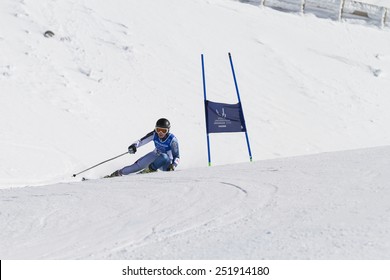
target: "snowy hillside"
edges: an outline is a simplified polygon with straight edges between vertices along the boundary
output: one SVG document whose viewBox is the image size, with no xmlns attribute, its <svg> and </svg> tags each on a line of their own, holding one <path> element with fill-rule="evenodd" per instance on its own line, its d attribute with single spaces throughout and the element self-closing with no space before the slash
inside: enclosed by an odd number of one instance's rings
<svg viewBox="0 0 390 280">
<path fill-rule="evenodd" d="M 180 169 L 206 166 L 207 160 L 200 61 L 200 54 L 204 52 L 208 95 L 209 100 L 228 103 L 236 103 L 235 91 L 227 54 L 232 53 L 253 152 L 254 160 L 390 144 L 387 122 L 390 117 L 390 98 L 386 91 L 390 86 L 390 55 L 389 51 L 390 31 L 369 27 L 278 12 L 274 10 L 227 0 L 203 1 L 115 1 L 115 5 L 93 1 L 7 1 L 1 1 L 1 22 L 0 45 L 1 96 L 2 112 L 0 184 L 5 187 L 51 183 L 69 180 L 71 174 L 126 151 L 128 145 L 152 129 L 157 118 L 164 116 L 171 120 L 174 132 L 180 140 L 182 158 Z M 244 136 L 239 134 L 211 135 L 212 160 L 214 165 L 249 161 Z M 88 175 L 92 177 L 101 176 L 135 160 L 128 157 L 98 168 Z M 45 38 L 42 34 L 48 30 L 54 31 L 55 37 Z"/>
<path fill-rule="evenodd" d="M 1 190 L 0 219 L 0 258 L 32 259 L 127 258 L 235 258 L 372 259 L 389 258 L 388 228 L 389 222 L 387 175 L 390 139 L 389 121 L 390 117 L 390 29 L 318 18 L 312 15 L 291 14 L 228 0 L 187 0 L 153 1 L 118 0 L 112 1 L 1 0 L 0 5 L 0 186 Z M 81 183 L 72 174 L 127 151 L 128 145 L 153 129 L 156 119 L 167 117 L 180 143 L 181 162 L 177 172 L 125 177 L 113 180 L 93 180 Z M 210 134 L 212 167 L 208 168 L 200 55 L 204 54 L 208 97 L 212 102 L 237 103 L 227 52 L 232 53 L 254 161 L 250 164 L 243 134 Z M 136 155 L 126 155 L 83 174 L 88 178 L 95 179 L 131 163 L 154 147 L 150 145 L 140 148 Z M 311 155 L 325 152 L 364 149 L 360 151 Z M 218 244 L 212 252 L 205 249 L 212 241 Z M 42 35 L 49 30 L 55 34 L 52 38 Z M 198 238 L 198 244 L 188 242 L 192 236 Z M 239 234 L 246 238 L 231 242 Z"/>
</svg>

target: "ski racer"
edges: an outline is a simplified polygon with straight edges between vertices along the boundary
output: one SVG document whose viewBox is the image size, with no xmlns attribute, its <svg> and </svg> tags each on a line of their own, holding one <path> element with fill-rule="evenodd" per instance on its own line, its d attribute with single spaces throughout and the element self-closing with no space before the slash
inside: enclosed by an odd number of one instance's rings
<svg viewBox="0 0 390 280">
<path fill-rule="evenodd" d="M 180 159 L 179 152 L 179 147 L 177 138 L 170 132 L 170 122 L 165 118 L 160 118 L 156 123 L 154 130 L 150 132 L 140 139 L 131 144 L 128 148 L 128 152 L 131 154 L 135 154 L 138 148 L 152 141 L 154 141 L 155 149 L 140 158 L 132 165 L 126 166 L 121 169 L 117 170 L 110 175 L 105 176 L 105 178 L 115 177 L 135 173 L 141 171 L 140 173 L 146 173 L 155 172 L 159 169 L 163 171 L 174 171 L 178 164 Z"/>
</svg>

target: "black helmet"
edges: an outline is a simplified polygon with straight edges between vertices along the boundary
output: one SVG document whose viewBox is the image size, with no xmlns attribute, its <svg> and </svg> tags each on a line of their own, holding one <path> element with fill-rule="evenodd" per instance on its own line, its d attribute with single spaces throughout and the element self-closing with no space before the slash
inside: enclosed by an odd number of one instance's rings
<svg viewBox="0 0 390 280">
<path fill-rule="evenodd" d="M 157 127 L 170 129 L 170 124 L 169 120 L 168 120 L 164 118 L 160 118 L 156 123 L 155 127 L 156 126 Z"/>
</svg>

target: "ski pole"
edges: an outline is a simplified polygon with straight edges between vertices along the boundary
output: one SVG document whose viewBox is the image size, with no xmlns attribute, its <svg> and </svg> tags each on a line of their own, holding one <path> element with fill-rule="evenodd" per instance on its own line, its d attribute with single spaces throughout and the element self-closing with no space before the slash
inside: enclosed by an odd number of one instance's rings
<svg viewBox="0 0 390 280">
<path fill-rule="evenodd" d="M 84 170 L 79 172 L 80 173 L 73 174 L 73 177 L 75 177 L 80 174 L 85 172 L 98 166 L 109 161 L 113 160 L 122 156 L 126 154 L 128 154 L 128 152 L 126 152 L 124 153 L 119 155 L 112 158 L 106 160 L 95 165 Z"/>
</svg>

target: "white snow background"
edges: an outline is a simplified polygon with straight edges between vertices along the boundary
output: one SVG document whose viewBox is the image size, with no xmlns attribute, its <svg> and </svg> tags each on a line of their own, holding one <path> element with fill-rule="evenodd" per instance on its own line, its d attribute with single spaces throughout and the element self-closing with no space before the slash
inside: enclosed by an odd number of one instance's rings
<svg viewBox="0 0 390 280">
<path fill-rule="evenodd" d="M 390 47 L 390 29 L 366 24 L 318 18 L 310 14 L 283 13 L 272 9 L 228 0 L 104 1 L 80 0 L 1 0 L 0 8 L 0 259 L 390 259 L 390 253 Z M 156 119 L 167 117 L 180 144 L 181 162 L 176 172 L 160 172 L 148 175 L 132 175 L 111 179 L 97 179 L 135 161 L 153 148 L 152 144 L 139 149 L 136 155 L 126 155 L 73 178 L 72 174 L 126 151 L 129 144 L 153 129 Z M 227 53 L 232 55 L 254 160 L 250 164 L 244 133 L 210 134 L 212 167 L 208 167 L 200 54 L 204 53 L 208 100 L 236 104 L 237 99 Z M 42 33 L 52 30 L 56 36 L 47 39 Z M 93 180 L 80 182 L 82 175 Z"/>
</svg>

